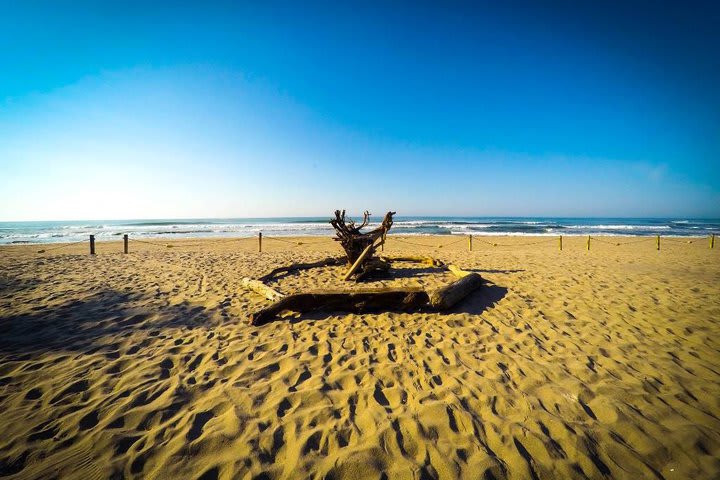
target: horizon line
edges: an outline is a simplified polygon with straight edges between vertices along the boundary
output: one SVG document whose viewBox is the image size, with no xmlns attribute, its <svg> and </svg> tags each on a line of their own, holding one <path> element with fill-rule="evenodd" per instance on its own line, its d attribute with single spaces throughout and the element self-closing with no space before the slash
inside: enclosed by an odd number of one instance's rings
<svg viewBox="0 0 720 480">
<path fill-rule="evenodd" d="M 162 220 L 169 221 L 206 220 L 242 220 L 309 219 L 332 218 L 332 215 L 302 215 L 298 216 L 290 215 L 288 216 L 264 216 L 200 217 L 155 217 L 133 218 L 94 218 L 62 219 L 52 220 L 48 219 L 36 220 L 0 220 L 0 224 L 11 223 L 71 222 L 134 221 L 143 221 Z M 720 221 L 720 217 L 706 216 L 613 216 L 591 215 L 586 216 L 550 215 L 423 215 L 396 215 L 396 218 L 410 217 L 417 218 L 476 218 L 499 219 L 505 218 L 558 219 L 628 219 L 651 220 L 716 220 Z M 363 213 L 347 215 L 349 216 L 362 218 Z M 371 217 L 376 216 L 382 219 L 382 215 L 370 214 Z"/>
</svg>

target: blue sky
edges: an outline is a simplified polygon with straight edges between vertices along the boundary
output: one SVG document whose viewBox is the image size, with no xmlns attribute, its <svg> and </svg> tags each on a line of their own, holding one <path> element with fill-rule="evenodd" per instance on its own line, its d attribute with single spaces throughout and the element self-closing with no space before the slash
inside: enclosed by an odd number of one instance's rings
<svg viewBox="0 0 720 480">
<path fill-rule="evenodd" d="M 0 220 L 327 215 L 336 208 L 381 213 L 392 208 L 405 215 L 688 216 L 720 217 L 720 33 L 720 9 L 711 3 L 610 2 L 438 2 L 338 4 L 330 3 L 264 3 L 58 2 L 3 2 L 0 38 Z"/>
</svg>

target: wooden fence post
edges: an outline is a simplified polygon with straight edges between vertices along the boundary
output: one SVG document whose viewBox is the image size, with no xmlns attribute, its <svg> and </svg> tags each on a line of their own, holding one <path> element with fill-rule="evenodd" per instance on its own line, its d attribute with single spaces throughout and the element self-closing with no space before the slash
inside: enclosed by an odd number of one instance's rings
<svg viewBox="0 0 720 480">
<path fill-rule="evenodd" d="M 90 253 L 91 255 L 95 255 L 95 238 L 94 234 L 89 236 L 90 240 Z"/>
<path fill-rule="evenodd" d="M 715 237 L 715 233 L 711 234 L 710 244 L 710 248 L 713 249 L 714 249 Z"/>
<path fill-rule="evenodd" d="M 660 235 L 657 235 L 656 238 L 657 249 L 659 252 L 660 248 Z"/>
<path fill-rule="evenodd" d="M 258 237 L 258 244 L 259 252 L 262 252 L 262 232 L 259 232 Z"/>
<path fill-rule="evenodd" d="M 590 251 L 590 243 L 591 239 L 590 235 L 588 235 L 587 240 L 587 251 Z"/>
<path fill-rule="evenodd" d="M 128 234 L 124 234 L 123 236 L 124 250 L 124 254 L 128 254 Z"/>
<path fill-rule="evenodd" d="M 468 242 L 469 250 L 470 251 L 472 252 L 473 248 L 473 237 L 471 233 L 468 238 Z"/>
<path fill-rule="evenodd" d="M 563 246 L 562 235 L 560 235 L 559 238 L 559 251 L 561 251 L 563 250 Z"/>
</svg>

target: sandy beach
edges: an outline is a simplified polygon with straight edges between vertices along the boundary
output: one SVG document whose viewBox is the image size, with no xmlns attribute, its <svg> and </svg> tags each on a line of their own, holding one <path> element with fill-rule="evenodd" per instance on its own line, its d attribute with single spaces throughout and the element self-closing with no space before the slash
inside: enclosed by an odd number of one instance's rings
<svg viewBox="0 0 720 480">
<path fill-rule="evenodd" d="M 259 328 L 248 325 L 248 315 L 270 302 L 241 286 L 242 277 L 257 277 L 278 266 L 342 255 L 339 245 L 326 238 L 266 239 L 259 254 L 256 239 L 172 241 L 171 246 L 132 242 L 126 256 L 120 242 L 99 243 L 94 257 L 85 243 L 51 251 L 52 246 L 25 245 L 0 248 L 0 477 L 20 478 L 387 479 L 718 478 L 720 474 L 720 248 L 710 249 L 707 239 L 664 240 L 657 252 L 654 238 L 608 237 L 586 249 L 585 237 L 565 237 L 560 252 L 556 237 L 477 237 L 471 253 L 464 237 L 390 237 L 384 253 L 389 256 L 420 252 L 480 273 L 488 283 L 451 312 L 349 314 L 322 312 L 284 318 Z M 325 267 L 279 277 L 272 285 L 284 293 L 349 286 L 340 279 L 344 267 Z M 388 279 L 368 281 L 365 286 L 439 286 L 452 278 L 448 272 L 411 263 L 397 263 Z"/>
</svg>

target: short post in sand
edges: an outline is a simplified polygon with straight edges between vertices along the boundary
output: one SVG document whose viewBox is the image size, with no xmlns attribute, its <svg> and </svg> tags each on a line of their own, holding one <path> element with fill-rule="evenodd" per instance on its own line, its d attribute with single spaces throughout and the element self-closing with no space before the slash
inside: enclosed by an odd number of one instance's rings
<svg viewBox="0 0 720 480">
<path fill-rule="evenodd" d="M 660 251 L 660 235 L 658 235 L 657 234 L 656 239 L 657 250 Z"/>
<path fill-rule="evenodd" d="M 262 232 L 259 232 L 258 235 L 258 244 L 259 252 L 262 252 Z"/>
<path fill-rule="evenodd" d="M 562 235 L 560 235 L 559 238 L 559 251 L 562 251 L 563 247 L 562 240 Z"/>
<path fill-rule="evenodd" d="M 587 238 L 587 246 L 586 244 L 587 251 L 590 251 L 590 242 L 591 238 L 589 234 Z"/>
<path fill-rule="evenodd" d="M 95 237 L 94 235 L 90 235 L 89 237 L 90 245 L 90 253 L 91 255 L 95 255 Z"/>
<path fill-rule="evenodd" d="M 468 245 L 469 251 L 472 251 L 473 245 L 473 238 L 471 233 L 468 237 Z"/>
<path fill-rule="evenodd" d="M 714 249 L 715 237 L 715 233 L 711 234 L 710 243 L 710 248 L 713 249 Z"/>
<path fill-rule="evenodd" d="M 124 254 L 128 254 L 128 234 L 124 234 L 123 236 L 124 250 Z"/>
</svg>

